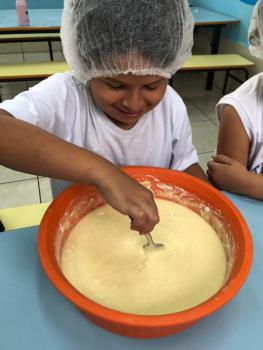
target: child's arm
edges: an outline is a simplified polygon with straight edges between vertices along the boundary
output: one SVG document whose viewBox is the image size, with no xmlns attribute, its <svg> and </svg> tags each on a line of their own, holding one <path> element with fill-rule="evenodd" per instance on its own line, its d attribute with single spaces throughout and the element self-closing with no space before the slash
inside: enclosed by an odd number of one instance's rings
<svg viewBox="0 0 263 350">
<path fill-rule="evenodd" d="M 259 199 L 263 199 L 263 176 L 259 174 L 252 174 L 247 169 L 250 144 L 250 141 L 238 114 L 234 108 L 230 106 L 226 106 L 223 111 L 220 123 L 217 150 L 217 156 L 213 157 L 213 160 L 208 162 L 208 175 L 212 182 L 220 189 L 253 197 Z"/>
<path fill-rule="evenodd" d="M 208 171 L 209 176 L 214 184 L 220 189 L 236 193 L 245 195 L 259 199 L 263 200 L 263 176 L 259 174 L 254 174 L 248 171 L 246 167 L 239 162 L 231 158 L 221 154 L 213 157 L 213 160 L 208 163 L 209 170 Z"/>
<path fill-rule="evenodd" d="M 142 232 L 150 232 L 159 221 L 157 208 L 151 192 L 130 177 L 110 162 L 103 158 L 93 153 L 65 141 L 37 127 L 30 124 L 14 118 L 7 112 L 0 109 L 0 164 L 19 171 L 65 180 L 77 183 L 90 184 L 96 186 L 98 190 L 105 200 L 114 208 L 120 212 L 131 217 L 131 229 Z"/>
<path fill-rule="evenodd" d="M 200 165 L 196 163 L 188 167 L 184 172 L 185 172 L 193 176 L 198 177 L 198 178 L 207 182 L 208 182 L 208 179 L 203 170 L 200 166 Z"/>
</svg>

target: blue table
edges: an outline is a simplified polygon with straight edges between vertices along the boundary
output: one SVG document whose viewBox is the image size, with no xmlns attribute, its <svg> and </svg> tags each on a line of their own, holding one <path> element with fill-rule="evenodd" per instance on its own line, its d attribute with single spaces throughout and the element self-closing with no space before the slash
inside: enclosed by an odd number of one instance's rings
<svg viewBox="0 0 263 350">
<path fill-rule="evenodd" d="M 219 25 L 234 24 L 239 23 L 239 20 L 235 18 L 213 10 L 209 10 L 209 9 L 196 6 L 192 6 L 191 9 L 195 22 L 196 27 L 197 26 L 203 26 L 216 25 L 221 26 Z"/>
<path fill-rule="evenodd" d="M 0 350 L 7 350 L 102 350 L 151 350 L 157 349 L 168 350 L 258 350 L 263 349 L 263 336 L 262 332 L 263 318 L 263 236 L 262 232 L 263 222 L 263 202 L 233 195 L 228 195 L 239 208 L 249 224 L 254 240 L 254 263 L 250 274 L 244 286 L 235 298 L 222 309 L 184 332 L 168 337 L 151 340 L 130 339 L 110 333 L 94 325 L 88 320 L 53 287 L 45 275 L 40 264 L 37 253 L 37 227 L 22 229 L 0 234 L 0 276 L 1 280 L 0 293 Z"/>
<path fill-rule="evenodd" d="M 30 33 L 53 32 L 59 32 L 60 28 L 61 22 L 62 9 L 29 9 L 30 26 L 18 26 L 18 21 L 16 11 L 11 9 L 6 10 L 0 10 L 0 34 Z"/>
<path fill-rule="evenodd" d="M 17 15 L 15 10 L 10 9 L 8 10 L 0 10 L 0 33 L 5 34 L 11 33 L 38 32 L 55 32 L 60 30 L 61 21 L 62 9 L 29 9 L 30 23 L 32 24 L 29 26 L 18 26 L 17 21 Z M 195 21 L 195 26 L 216 26 L 220 27 L 227 24 L 234 24 L 239 22 L 238 20 L 232 17 L 207 9 L 200 7 L 190 7 Z"/>
</svg>

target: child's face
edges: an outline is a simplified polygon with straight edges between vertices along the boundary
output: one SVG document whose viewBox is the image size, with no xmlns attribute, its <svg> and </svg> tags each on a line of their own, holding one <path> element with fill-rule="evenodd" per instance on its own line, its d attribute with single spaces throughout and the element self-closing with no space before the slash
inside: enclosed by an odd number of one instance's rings
<svg viewBox="0 0 263 350">
<path fill-rule="evenodd" d="M 129 74 L 125 75 L 118 75 L 118 76 L 103 78 L 95 78 L 90 81 L 90 87 L 92 95 L 96 103 L 113 122 L 122 129 L 131 129 L 143 115 L 153 109 L 160 102 L 164 95 L 168 83 L 168 79 L 157 75 L 147 75 L 141 76 Z"/>
</svg>

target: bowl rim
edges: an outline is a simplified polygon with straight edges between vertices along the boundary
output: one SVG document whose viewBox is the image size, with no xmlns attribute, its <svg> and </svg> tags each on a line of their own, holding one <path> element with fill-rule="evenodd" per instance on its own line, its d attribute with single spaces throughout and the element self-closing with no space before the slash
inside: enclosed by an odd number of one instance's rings
<svg viewBox="0 0 263 350">
<path fill-rule="evenodd" d="M 196 322 L 214 312 L 230 301 L 238 292 L 244 283 L 248 275 L 252 265 L 253 257 L 253 244 L 250 231 L 246 222 L 239 210 L 226 196 L 211 185 L 203 181 L 188 174 L 169 169 L 155 167 L 129 166 L 122 169 L 131 176 L 140 173 L 145 176 L 149 174 L 158 177 L 158 172 L 162 171 L 163 174 L 171 174 L 171 170 L 177 175 L 204 189 L 211 191 L 234 212 L 238 221 L 242 228 L 245 244 L 245 251 L 249 253 L 243 261 L 237 274 L 231 281 L 231 286 L 227 283 L 212 297 L 200 304 L 189 309 L 169 314 L 159 315 L 146 315 L 132 314 L 114 310 L 99 304 L 86 297 L 71 285 L 63 275 L 58 266 L 54 266 L 52 259 L 49 254 L 47 239 L 47 222 L 54 211 L 55 207 L 63 202 L 65 196 L 69 196 L 84 187 L 89 186 L 76 184 L 69 187 L 53 200 L 43 217 L 39 227 L 38 242 L 38 252 L 42 266 L 49 279 L 61 294 L 73 303 L 79 309 L 93 317 L 103 319 L 116 324 L 120 324 L 137 328 L 156 328 L 173 326 L 174 327 Z"/>
</svg>

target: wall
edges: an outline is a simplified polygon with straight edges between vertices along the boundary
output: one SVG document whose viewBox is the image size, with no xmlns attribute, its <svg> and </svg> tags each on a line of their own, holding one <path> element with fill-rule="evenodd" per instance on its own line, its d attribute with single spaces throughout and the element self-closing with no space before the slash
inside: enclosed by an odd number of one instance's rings
<svg viewBox="0 0 263 350">
<path fill-rule="evenodd" d="M 62 0 L 27 0 L 28 8 L 62 8 L 63 6 L 64 1 Z M 15 7 L 15 0 L 0 0 L 0 10 L 3 9 L 14 9 Z"/>
<path fill-rule="evenodd" d="M 247 41 L 247 35 L 250 22 L 251 14 L 254 7 L 239 0 L 190 0 L 190 3 L 195 6 L 200 6 L 217 11 L 236 18 L 240 20 L 240 25 L 228 26 L 223 30 L 223 36 L 241 45 L 246 47 L 248 46 Z"/>
</svg>

